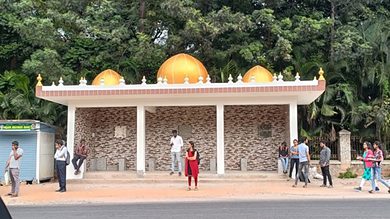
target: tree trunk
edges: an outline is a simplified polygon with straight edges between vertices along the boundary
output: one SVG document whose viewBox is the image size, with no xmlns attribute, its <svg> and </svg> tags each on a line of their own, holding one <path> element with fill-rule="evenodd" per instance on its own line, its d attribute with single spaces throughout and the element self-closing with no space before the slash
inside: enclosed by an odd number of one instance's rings
<svg viewBox="0 0 390 219">
<path fill-rule="evenodd" d="M 140 0 L 140 23 L 139 30 L 142 34 L 144 31 L 144 26 L 145 10 L 145 0 Z"/>
<path fill-rule="evenodd" d="M 330 61 L 332 68 L 334 65 L 334 49 L 333 44 L 334 46 L 335 30 L 335 17 L 336 11 L 335 0 L 330 0 L 331 6 L 331 18 L 332 20 L 330 42 Z"/>
</svg>

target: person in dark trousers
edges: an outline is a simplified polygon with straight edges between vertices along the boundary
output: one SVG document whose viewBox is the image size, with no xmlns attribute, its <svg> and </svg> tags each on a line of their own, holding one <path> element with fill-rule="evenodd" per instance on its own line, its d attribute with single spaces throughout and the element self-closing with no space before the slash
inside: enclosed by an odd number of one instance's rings
<svg viewBox="0 0 390 219">
<path fill-rule="evenodd" d="M 67 152 L 67 148 L 64 144 L 62 140 L 59 139 L 55 141 L 56 152 L 54 156 L 54 157 L 56 161 L 56 167 L 57 175 L 59 183 L 59 189 L 55 191 L 57 192 L 66 192 L 66 164 Z"/>
<path fill-rule="evenodd" d="M 12 197 L 18 197 L 19 193 L 20 179 L 19 181 L 20 169 L 20 162 L 23 155 L 23 151 L 20 147 L 19 149 L 19 145 L 18 141 L 13 141 L 12 144 L 12 149 L 6 164 L 6 169 L 10 168 L 9 169 L 10 178 L 12 183 L 11 192 L 6 195 L 8 195 Z"/>
<path fill-rule="evenodd" d="M 283 168 L 283 173 L 286 174 L 287 174 L 288 163 L 289 153 L 289 152 L 286 142 L 283 142 L 281 146 L 279 148 L 279 158 L 281 161 Z"/>
<path fill-rule="evenodd" d="M 76 147 L 72 161 L 73 167 L 74 165 L 75 173 L 73 174 L 78 175 L 80 172 L 80 167 L 82 166 L 83 162 L 87 157 L 89 151 L 88 147 L 85 143 L 85 141 L 83 138 L 80 142 L 80 144 Z"/>
<path fill-rule="evenodd" d="M 293 140 L 293 144 L 290 148 L 290 163 L 289 180 L 292 178 L 292 173 L 295 165 L 295 171 L 296 175 L 298 173 L 299 163 L 299 159 L 298 144 L 298 140 L 296 139 Z"/>
<path fill-rule="evenodd" d="M 329 185 L 328 188 L 333 188 L 333 184 L 332 179 L 329 168 L 330 162 L 331 152 L 330 148 L 325 145 L 325 142 L 321 141 L 320 144 L 321 149 L 320 154 L 320 160 L 319 162 L 321 169 L 323 177 L 323 185 L 322 183 L 321 187 L 326 187 L 327 185 L 327 181 L 329 181 Z"/>
<path fill-rule="evenodd" d="M 292 187 L 296 187 L 299 179 L 302 174 L 304 178 L 305 184 L 302 188 L 306 188 L 308 183 L 308 178 L 310 161 L 310 157 L 308 143 L 308 139 L 306 138 L 305 137 L 301 144 L 298 145 L 299 159 L 299 169 L 295 179 L 295 183 Z M 304 170 L 304 172 L 301 171 Z"/>
</svg>

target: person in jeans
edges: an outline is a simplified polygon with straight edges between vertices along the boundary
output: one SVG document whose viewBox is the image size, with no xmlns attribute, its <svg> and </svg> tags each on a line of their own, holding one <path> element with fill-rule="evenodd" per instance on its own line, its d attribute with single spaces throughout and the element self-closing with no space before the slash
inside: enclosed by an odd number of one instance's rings
<svg viewBox="0 0 390 219">
<path fill-rule="evenodd" d="M 323 177 L 323 185 L 322 183 L 321 187 L 326 187 L 327 185 L 327 181 L 329 181 L 329 185 L 328 188 L 333 188 L 332 178 L 329 170 L 329 166 L 330 162 L 331 152 L 330 148 L 325 145 L 325 142 L 321 141 L 320 143 L 320 147 L 322 148 L 320 152 L 320 160 L 319 162 L 321 169 Z"/>
<path fill-rule="evenodd" d="M 375 191 L 380 191 L 378 190 L 376 185 L 375 180 L 382 183 L 387 188 L 389 193 L 390 193 L 390 185 L 384 180 L 383 180 L 381 172 L 382 168 L 381 169 L 381 164 L 383 160 L 384 159 L 382 149 L 381 151 L 380 143 L 379 141 L 375 141 L 373 145 L 374 150 L 373 155 L 373 166 L 371 169 L 371 180 L 372 190 L 368 192 L 372 193 Z"/>
<path fill-rule="evenodd" d="M 181 158 L 181 151 L 183 144 L 183 142 L 182 137 L 181 137 L 177 134 L 177 130 L 173 130 L 172 133 L 173 137 L 172 135 L 170 142 L 171 150 L 171 170 L 170 175 L 174 174 L 176 161 L 178 165 L 178 175 L 181 176 L 182 169 Z"/>
<path fill-rule="evenodd" d="M 295 139 L 293 141 L 293 146 L 290 147 L 290 163 L 289 180 L 292 178 L 292 172 L 295 165 L 295 171 L 296 175 L 298 173 L 299 163 L 299 158 L 298 145 L 298 141 L 299 140 Z"/>
<path fill-rule="evenodd" d="M 19 181 L 20 169 L 20 162 L 23 155 L 23 151 L 19 146 L 19 142 L 17 141 L 13 141 L 12 144 L 12 149 L 9 155 L 9 157 L 6 164 L 6 169 L 9 168 L 10 178 L 12 183 L 11 192 L 6 195 L 8 195 L 12 197 L 18 197 L 19 193 L 20 179 Z"/>
<path fill-rule="evenodd" d="M 59 139 L 55 141 L 56 152 L 54 156 L 54 157 L 56 161 L 56 170 L 59 183 L 59 189 L 55 191 L 57 192 L 66 192 L 66 164 L 67 152 L 67 148 L 64 144 L 64 141 L 63 141 Z"/>
<path fill-rule="evenodd" d="M 292 187 L 296 187 L 299 179 L 302 173 L 305 181 L 305 185 L 302 187 L 305 188 L 306 188 L 308 183 L 308 178 L 310 159 L 309 148 L 307 144 L 308 143 L 308 139 L 306 138 L 305 137 L 301 144 L 298 145 L 299 161 L 299 168 L 298 172 L 296 176 L 295 183 Z M 304 172 L 301 171 L 304 170 Z"/>
<path fill-rule="evenodd" d="M 279 148 L 279 158 L 281 161 L 283 168 L 283 173 L 286 174 L 287 174 L 288 163 L 289 153 L 288 148 L 286 142 L 283 142 L 281 146 Z"/>
<path fill-rule="evenodd" d="M 87 145 L 86 147 L 85 141 L 83 138 L 80 142 L 80 144 L 76 147 L 73 159 L 72 158 L 72 163 L 74 167 L 75 171 L 75 173 L 73 174 L 78 175 L 80 172 L 80 168 L 83 163 L 83 162 L 87 157 L 89 150 Z"/>
</svg>

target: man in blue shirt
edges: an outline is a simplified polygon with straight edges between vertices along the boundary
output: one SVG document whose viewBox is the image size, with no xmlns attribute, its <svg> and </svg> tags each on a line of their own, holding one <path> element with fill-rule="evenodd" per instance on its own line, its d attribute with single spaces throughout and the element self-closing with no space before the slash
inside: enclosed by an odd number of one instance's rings
<svg viewBox="0 0 390 219">
<path fill-rule="evenodd" d="M 309 168 L 310 160 L 309 148 L 307 144 L 308 144 L 308 139 L 306 138 L 305 137 L 301 144 L 298 145 L 299 161 L 299 169 L 295 179 L 295 183 L 292 187 L 296 187 L 299 179 L 302 174 L 303 174 L 305 182 L 305 185 L 302 187 L 306 188 L 307 187 L 308 179 Z M 304 170 L 304 172 L 301 171 Z"/>
</svg>

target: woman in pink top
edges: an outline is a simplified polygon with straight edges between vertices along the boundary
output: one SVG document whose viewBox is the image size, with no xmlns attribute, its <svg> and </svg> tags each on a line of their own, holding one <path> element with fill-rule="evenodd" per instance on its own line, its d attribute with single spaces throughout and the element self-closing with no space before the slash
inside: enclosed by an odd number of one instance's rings
<svg viewBox="0 0 390 219">
<path fill-rule="evenodd" d="M 359 187 L 355 188 L 356 191 L 362 191 L 362 187 L 363 187 L 366 181 L 370 181 L 371 179 L 371 170 L 373 166 L 373 162 L 372 160 L 374 156 L 373 154 L 371 142 L 364 142 L 363 144 L 364 152 L 363 156 L 359 156 L 358 155 L 357 160 L 361 160 L 363 161 L 364 171 L 361 182 Z M 376 187 L 375 185 L 374 189 Z"/>
</svg>

